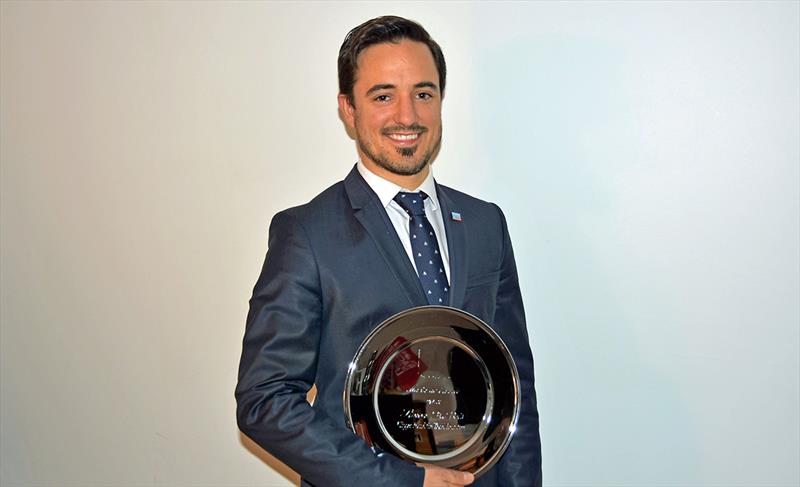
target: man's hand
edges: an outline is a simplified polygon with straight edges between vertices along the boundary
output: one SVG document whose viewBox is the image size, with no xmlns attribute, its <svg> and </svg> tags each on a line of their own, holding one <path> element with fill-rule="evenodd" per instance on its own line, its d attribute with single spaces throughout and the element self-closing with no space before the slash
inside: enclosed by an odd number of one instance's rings
<svg viewBox="0 0 800 487">
<path fill-rule="evenodd" d="M 421 463 L 417 465 L 425 469 L 424 482 L 423 487 L 459 487 L 471 484 L 474 480 L 474 475 L 470 473 L 447 469 L 433 465 Z"/>
</svg>

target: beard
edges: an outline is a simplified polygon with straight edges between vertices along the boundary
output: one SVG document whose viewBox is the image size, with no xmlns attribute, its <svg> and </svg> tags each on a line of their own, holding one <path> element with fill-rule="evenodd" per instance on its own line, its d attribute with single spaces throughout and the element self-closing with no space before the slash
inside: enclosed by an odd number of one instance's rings
<svg viewBox="0 0 800 487">
<path fill-rule="evenodd" d="M 367 138 L 358 133 L 357 142 L 359 147 L 362 152 L 380 167 L 394 174 L 405 176 L 413 175 L 417 174 L 425 168 L 436 154 L 441 144 L 442 135 L 441 128 L 434 142 L 428 150 L 421 154 L 417 155 L 419 146 L 396 148 L 396 153 L 398 157 L 393 158 L 385 152 L 379 152 L 368 143 Z M 417 130 L 424 134 L 429 129 L 415 125 L 410 127 L 394 127 L 383 130 L 382 134 L 405 129 Z"/>
</svg>

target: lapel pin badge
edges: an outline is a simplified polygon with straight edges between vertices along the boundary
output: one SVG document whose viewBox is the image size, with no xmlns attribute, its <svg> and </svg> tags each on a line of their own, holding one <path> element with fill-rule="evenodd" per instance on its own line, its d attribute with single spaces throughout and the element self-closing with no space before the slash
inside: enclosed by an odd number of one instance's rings
<svg viewBox="0 0 800 487">
<path fill-rule="evenodd" d="M 456 212 L 451 212 L 451 219 L 457 222 L 461 222 L 462 221 L 462 217 L 460 213 Z"/>
</svg>

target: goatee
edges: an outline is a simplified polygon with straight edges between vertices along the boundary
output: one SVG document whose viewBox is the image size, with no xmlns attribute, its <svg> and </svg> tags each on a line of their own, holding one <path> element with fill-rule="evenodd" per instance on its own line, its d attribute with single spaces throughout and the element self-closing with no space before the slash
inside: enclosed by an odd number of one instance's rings
<svg viewBox="0 0 800 487">
<path fill-rule="evenodd" d="M 431 161 L 437 152 L 441 144 L 442 133 L 440 129 L 438 137 L 429 150 L 425 153 L 416 161 L 410 160 L 417 152 L 419 146 L 397 148 L 397 154 L 404 159 L 408 159 L 409 165 L 394 161 L 382 154 L 375 153 L 368 145 L 364 143 L 364 139 L 358 137 L 357 142 L 360 150 L 380 167 L 394 174 L 405 176 L 415 175 L 422 171 Z"/>
</svg>

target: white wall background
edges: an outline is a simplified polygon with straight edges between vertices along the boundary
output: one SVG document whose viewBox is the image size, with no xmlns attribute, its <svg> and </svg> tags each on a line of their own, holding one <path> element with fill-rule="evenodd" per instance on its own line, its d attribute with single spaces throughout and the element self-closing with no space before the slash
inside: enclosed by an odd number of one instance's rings
<svg viewBox="0 0 800 487">
<path fill-rule="evenodd" d="M 357 156 L 336 115 L 336 54 L 345 33 L 362 20 L 390 12 L 420 20 L 444 48 L 450 70 L 444 117 L 446 139 L 435 169 L 438 180 L 501 204 L 507 212 L 517 253 L 537 365 L 546 483 L 553 486 L 797 486 L 800 482 L 800 9 L 799 2 L 439 3 L 17 2 L 0 3 L 2 215 L 0 483 L 4 486 L 286 486 L 298 477 L 241 438 L 235 426 L 233 392 L 247 302 L 264 254 L 268 221 L 278 209 L 302 203 L 345 175 Z"/>
</svg>

